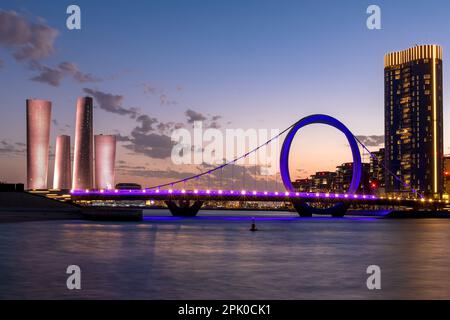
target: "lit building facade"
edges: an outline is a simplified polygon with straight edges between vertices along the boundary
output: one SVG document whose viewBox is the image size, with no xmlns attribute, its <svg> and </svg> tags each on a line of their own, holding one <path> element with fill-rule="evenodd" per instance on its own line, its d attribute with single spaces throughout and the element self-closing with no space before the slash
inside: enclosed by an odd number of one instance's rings
<svg viewBox="0 0 450 320">
<path fill-rule="evenodd" d="M 305 179 L 298 179 L 294 181 L 292 181 L 292 184 L 295 189 L 296 190 L 302 192 L 310 192 L 312 189 L 313 184 L 313 180 L 308 178 L 303 178 Z"/>
<path fill-rule="evenodd" d="M 312 189 L 313 191 L 322 192 L 329 192 L 334 189 L 334 184 L 336 176 L 336 172 L 324 171 L 320 171 L 322 172 L 317 172 L 313 175 L 311 175 Z"/>
<path fill-rule="evenodd" d="M 66 190 L 71 188 L 71 170 L 70 147 L 70 136 L 64 135 L 59 135 L 56 140 L 54 169 L 53 186 L 54 189 Z"/>
<path fill-rule="evenodd" d="M 26 106 L 27 132 L 27 189 L 47 189 L 48 160 L 51 117 L 51 110 L 52 106 L 50 101 L 35 99 L 26 99 Z"/>
<path fill-rule="evenodd" d="M 116 135 L 96 135 L 94 139 L 95 139 L 95 184 L 97 189 L 114 189 L 115 167 L 116 143 Z"/>
<path fill-rule="evenodd" d="M 443 176 L 444 182 L 444 189 L 447 196 L 450 195 L 450 156 L 444 156 L 444 172 Z"/>
<path fill-rule="evenodd" d="M 353 162 L 348 162 L 342 164 L 336 168 L 336 177 L 334 181 L 334 191 L 343 193 L 347 192 L 350 186 L 352 180 L 353 174 Z M 365 194 L 371 192 L 369 184 L 370 176 L 369 172 L 370 172 L 370 163 L 361 163 L 361 178 L 359 187 L 358 192 Z"/>
<path fill-rule="evenodd" d="M 401 51 L 386 54 L 384 58 L 385 115 L 385 154 L 386 168 L 394 173 L 405 183 L 423 194 L 439 197 L 443 191 L 443 126 L 442 122 L 443 102 L 442 47 L 435 45 L 420 45 Z M 411 192 L 411 189 L 386 172 L 385 177 L 386 192 L 390 193 Z"/>
<path fill-rule="evenodd" d="M 77 99 L 76 114 L 75 136 L 74 153 L 73 176 L 72 183 L 72 189 L 79 190 L 93 188 L 93 101 L 91 97 L 83 97 Z"/>
<path fill-rule="evenodd" d="M 385 192 L 385 171 L 384 167 L 385 163 L 385 150 L 386 149 L 382 148 L 377 151 L 371 153 L 375 158 L 370 157 L 370 184 L 372 189 L 376 189 L 378 192 L 383 193 Z"/>
</svg>

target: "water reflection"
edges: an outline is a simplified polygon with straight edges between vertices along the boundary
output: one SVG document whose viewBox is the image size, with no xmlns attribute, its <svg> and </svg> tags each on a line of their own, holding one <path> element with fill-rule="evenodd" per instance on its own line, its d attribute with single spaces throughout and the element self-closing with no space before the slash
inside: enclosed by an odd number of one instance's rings
<svg viewBox="0 0 450 320">
<path fill-rule="evenodd" d="M 450 260 L 448 252 L 450 236 L 450 220 L 391 220 L 371 218 L 350 218 L 338 219 L 324 218 L 302 219 L 292 214 L 262 213 L 255 217 L 259 232 L 249 232 L 250 220 L 248 213 L 204 212 L 200 218 L 188 219 L 166 217 L 163 212 L 154 212 L 142 223 L 107 223 L 70 221 L 32 222 L 0 225 L 0 298 L 71 298 L 226 299 L 247 299 L 392 298 L 450 298 L 448 267 Z M 78 264 L 82 270 L 82 291 L 70 291 L 65 288 L 66 275 L 65 270 L 69 264 Z M 366 290 L 366 266 L 376 264 L 382 268 L 382 290 L 377 292 Z"/>
</svg>

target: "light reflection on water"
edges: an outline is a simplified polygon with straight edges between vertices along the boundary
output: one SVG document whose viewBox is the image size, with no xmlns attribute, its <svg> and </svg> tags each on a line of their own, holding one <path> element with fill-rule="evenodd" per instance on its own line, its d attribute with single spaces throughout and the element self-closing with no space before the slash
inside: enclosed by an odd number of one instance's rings
<svg viewBox="0 0 450 320">
<path fill-rule="evenodd" d="M 144 222 L 113 222 L 55 221 L 0 224 L 0 298 L 96 298 L 193 299 L 274 299 L 367 298 L 371 299 L 388 298 L 450 298 L 449 252 L 450 220 L 393 220 L 370 218 L 351 218 L 337 219 L 318 217 L 310 219 L 298 218 L 295 214 L 271 212 L 202 212 L 200 217 L 188 219 L 169 217 L 165 211 L 151 212 Z M 82 291 L 70 291 L 66 289 L 66 267 L 71 264 L 78 264 L 82 271 Z M 369 291 L 366 287 L 366 266 L 378 264 L 382 270 L 382 291 Z M 249 232 L 252 215 L 256 215 L 258 232 Z"/>
</svg>

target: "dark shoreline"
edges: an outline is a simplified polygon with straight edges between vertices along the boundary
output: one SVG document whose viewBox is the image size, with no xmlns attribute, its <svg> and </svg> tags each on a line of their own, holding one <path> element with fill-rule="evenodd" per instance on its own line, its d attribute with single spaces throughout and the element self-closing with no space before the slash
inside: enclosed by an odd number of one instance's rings
<svg viewBox="0 0 450 320">
<path fill-rule="evenodd" d="M 142 209 L 124 208 L 108 208 L 84 207 L 69 203 L 62 202 L 39 195 L 23 192 L 0 192 L 0 223 L 7 223 L 33 221 L 58 220 L 88 220 L 111 221 L 141 221 L 143 218 Z"/>
<path fill-rule="evenodd" d="M 132 208 L 84 208 L 77 212 L 72 212 L 41 209 L 28 210 L 30 209 L 17 208 L 8 210 L 0 209 L 0 223 L 10 223 L 39 221 L 62 220 L 75 220 L 98 221 L 142 221 L 144 216 L 142 208 L 138 209 Z M 345 217 L 371 217 L 383 219 L 445 219 L 450 218 L 450 213 L 446 212 L 428 212 L 394 211 L 384 214 L 378 213 L 369 214 L 366 212 L 349 211 Z M 292 211 L 282 210 L 266 210 L 244 209 L 208 209 L 207 210 L 220 212 L 227 211 L 265 212 L 274 211 L 280 212 L 293 213 Z M 144 208 L 147 210 L 160 210 L 163 208 Z M 171 218 L 171 215 L 167 209 L 167 216 Z M 201 210 L 199 214 L 201 217 Z"/>
<path fill-rule="evenodd" d="M 155 207 L 83 207 L 75 204 L 62 202 L 39 195 L 22 192 L 0 192 L 0 223 L 7 223 L 33 221 L 60 220 L 81 220 L 104 221 L 143 221 L 143 210 L 167 210 L 167 216 L 172 216 L 166 207 L 159 206 Z M 346 217 L 359 216 L 394 219 L 412 219 L 431 218 L 435 219 L 450 218 L 450 212 L 445 212 L 385 210 L 378 210 L 370 212 L 355 210 L 348 210 Z M 202 210 L 223 211 L 266 212 L 286 212 L 294 213 L 295 211 L 284 208 L 278 208 L 274 209 L 270 208 L 214 208 L 207 206 Z M 16 205 L 20 202 L 20 206 Z"/>
</svg>

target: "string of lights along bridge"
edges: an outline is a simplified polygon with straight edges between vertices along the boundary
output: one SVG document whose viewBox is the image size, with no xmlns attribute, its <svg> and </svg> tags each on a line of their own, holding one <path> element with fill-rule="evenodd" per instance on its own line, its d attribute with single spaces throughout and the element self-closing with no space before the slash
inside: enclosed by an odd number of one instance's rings
<svg viewBox="0 0 450 320">
<path fill-rule="evenodd" d="M 204 201 L 290 201 L 297 212 L 302 216 L 310 216 L 315 213 L 324 214 L 330 214 L 336 217 L 342 217 L 351 204 L 376 205 L 391 205 L 418 208 L 428 208 L 432 210 L 442 209 L 448 205 L 449 200 L 440 200 L 426 199 L 414 189 L 410 188 L 411 192 L 417 195 L 413 198 L 391 197 L 380 197 L 375 195 L 357 194 L 361 178 L 361 157 L 358 143 L 375 161 L 379 161 L 368 149 L 365 145 L 354 136 L 346 126 L 336 119 L 330 116 L 321 114 L 316 114 L 305 117 L 293 124 L 269 140 L 250 151 L 230 161 L 211 169 L 195 175 L 167 183 L 140 190 L 107 190 L 103 189 L 97 190 L 71 190 L 72 200 L 160 200 L 164 201 L 173 215 L 178 216 L 196 216 Z M 292 184 L 289 172 L 289 155 L 291 144 L 295 135 L 300 128 L 308 125 L 317 123 L 331 126 L 341 131 L 346 137 L 352 150 L 353 162 L 353 176 L 347 193 L 301 192 L 296 191 Z M 184 188 L 177 188 L 180 184 L 185 186 L 188 181 L 199 179 L 204 176 L 209 176 L 217 171 L 233 165 L 238 161 L 247 157 L 279 138 L 287 132 L 282 147 L 280 157 L 280 175 L 286 191 L 233 190 L 217 189 L 198 189 L 188 190 Z M 410 187 L 392 172 L 387 170 L 388 174 L 392 176 L 406 187 Z M 315 203 L 320 205 L 310 205 Z"/>
</svg>

